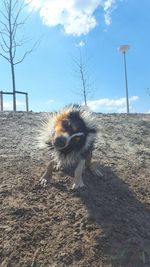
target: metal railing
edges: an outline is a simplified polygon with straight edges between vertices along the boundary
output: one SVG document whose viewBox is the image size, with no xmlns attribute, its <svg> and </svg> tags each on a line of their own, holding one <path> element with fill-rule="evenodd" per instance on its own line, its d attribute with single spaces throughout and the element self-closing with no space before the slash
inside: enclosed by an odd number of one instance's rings
<svg viewBox="0 0 150 267">
<path fill-rule="evenodd" d="M 0 111 L 3 111 L 4 109 L 4 104 L 3 106 L 4 102 L 3 99 L 3 95 L 14 95 L 14 93 L 12 92 L 6 92 L 0 91 Z M 26 112 L 30 111 L 29 110 L 28 97 L 28 93 L 19 91 L 15 91 L 15 95 L 16 93 L 19 94 L 24 94 L 25 95 L 26 107 Z"/>
</svg>

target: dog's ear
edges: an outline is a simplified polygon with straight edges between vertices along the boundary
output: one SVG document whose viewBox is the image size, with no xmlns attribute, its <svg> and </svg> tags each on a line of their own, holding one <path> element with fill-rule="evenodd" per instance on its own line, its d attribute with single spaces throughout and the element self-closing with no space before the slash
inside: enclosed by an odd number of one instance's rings
<svg viewBox="0 0 150 267">
<path fill-rule="evenodd" d="M 70 112 L 69 116 L 69 120 L 72 128 L 74 132 L 79 132 L 77 131 L 81 132 L 85 132 L 86 127 L 84 122 L 82 118 L 81 119 L 80 115 L 78 111 L 72 111 L 74 112 Z"/>
<path fill-rule="evenodd" d="M 79 112 L 77 111 L 73 111 L 75 112 L 71 112 L 69 115 L 69 117 L 71 124 L 71 125 L 74 131 L 78 131 L 77 130 L 81 132 L 88 133 L 86 134 L 90 133 L 95 134 L 97 132 L 95 128 L 91 128 L 87 127 L 84 121 L 80 116 Z"/>
<path fill-rule="evenodd" d="M 70 125 L 70 121 L 67 119 L 63 119 L 61 123 L 62 123 L 62 127 L 65 129 L 69 127 Z"/>
<path fill-rule="evenodd" d="M 80 116 L 78 111 L 73 111 L 69 113 L 69 118 L 74 121 L 79 119 Z"/>
</svg>

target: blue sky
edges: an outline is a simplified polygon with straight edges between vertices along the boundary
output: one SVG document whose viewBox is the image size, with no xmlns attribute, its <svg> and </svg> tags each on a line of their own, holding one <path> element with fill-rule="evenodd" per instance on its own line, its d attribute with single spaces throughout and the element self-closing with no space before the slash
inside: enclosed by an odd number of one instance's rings
<svg viewBox="0 0 150 267">
<path fill-rule="evenodd" d="M 18 33 L 18 39 L 25 35 L 28 40 L 23 47 L 19 48 L 17 56 L 19 58 L 26 49 L 30 49 L 37 40 L 39 40 L 39 44 L 33 52 L 25 59 L 23 63 L 16 65 L 16 80 L 17 90 L 29 92 L 29 109 L 33 111 L 53 111 L 58 109 L 69 103 L 82 103 L 83 99 L 81 92 L 81 82 L 77 68 L 74 63 L 74 59 L 79 60 L 79 48 L 86 63 L 86 69 L 89 80 L 91 94 L 88 95 L 88 105 L 93 111 L 108 113 L 118 112 L 116 113 L 126 112 L 125 86 L 123 56 L 118 50 L 119 45 L 128 44 L 130 48 L 126 55 L 127 65 L 129 95 L 130 109 L 131 112 L 139 112 L 150 113 L 150 96 L 147 92 L 147 88 L 150 88 L 150 0 L 60 0 L 33 0 L 30 8 L 23 13 L 32 13 L 23 30 Z M 1 75 L 0 84 L 0 90 L 7 91 L 11 90 L 10 66 L 4 59 L 0 57 L 0 71 Z M 17 110 L 25 110 L 24 100 L 24 96 L 17 96 Z M 8 97 L 4 96 L 4 106 L 5 110 L 11 109 L 12 105 L 11 96 Z"/>
</svg>

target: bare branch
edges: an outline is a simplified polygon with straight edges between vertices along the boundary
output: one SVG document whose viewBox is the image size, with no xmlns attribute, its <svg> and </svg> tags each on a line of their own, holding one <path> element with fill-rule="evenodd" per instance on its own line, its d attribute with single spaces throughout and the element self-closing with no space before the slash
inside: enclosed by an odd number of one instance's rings
<svg viewBox="0 0 150 267">
<path fill-rule="evenodd" d="M 1 23 L 4 27 L 3 31 L 4 31 L 8 32 L 9 30 L 7 24 L 5 23 L 1 20 L 0 21 L 0 25 Z"/>
<path fill-rule="evenodd" d="M 77 59 L 73 59 L 73 63 L 74 62 L 76 66 L 80 68 L 80 64 L 78 60 Z"/>
<path fill-rule="evenodd" d="M 22 63 L 27 56 L 34 50 L 32 49 L 30 50 L 25 52 L 22 58 L 18 61 L 13 64 L 16 65 Z"/>
<path fill-rule="evenodd" d="M 12 7 L 12 11 L 14 11 L 16 6 L 17 6 L 18 2 L 18 0 L 16 0 L 13 5 Z"/>
<path fill-rule="evenodd" d="M 7 12 L 7 16 L 9 12 L 9 3 L 5 0 L 3 2 L 3 3 L 5 10 Z"/>
<path fill-rule="evenodd" d="M 25 58 L 36 49 L 36 48 L 39 44 L 39 42 L 38 40 L 30 50 L 26 51 L 21 59 L 22 60 L 19 60 L 13 64 L 16 65 L 22 63 Z M 16 45 L 19 46 L 19 44 Z"/>
<path fill-rule="evenodd" d="M 12 56 L 13 60 L 14 60 L 16 53 L 17 46 L 14 40 L 14 45 L 13 49 L 14 47 L 13 51 L 13 55 Z"/>
<path fill-rule="evenodd" d="M 146 91 L 147 95 L 149 95 L 150 97 L 150 88 L 147 88 Z"/>
<path fill-rule="evenodd" d="M 6 50 L 2 44 L 0 44 L 2 51 L 7 54 L 9 53 L 9 50 Z"/>
<path fill-rule="evenodd" d="M 90 92 L 91 94 L 90 87 L 89 78 L 87 66 L 87 62 L 83 56 L 82 52 L 81 54 L 81 49 L 79 49 L 79 54 L 78 58 L 73 59 L 73 62 L 75 66 L 75 71 L 78 76 L 79 77 L 77 77 L 80 82 L 80 88 L 79 90 L 81 95 L 82 95 L 85 105 L 87 105 L 87 98 L 89 94 Z"/>
<path fill-rule="evenodd" d="M 9 47 L 6 40 L 5 39 L 3 35 L 6 35 L 4 33 L 0 32 L 1 37 L 4 44 L 7 49 L 9 49 Z"/>
<path fill-rule="evenodd" d="M 16 90 L 15 71 L 15 65 L 22 63 L 25 58 L 32 52 L 35 46 L 31 49 L 25 52 L 23 56 L 22 56 L 20 60 L 19 57 L 16 61 L 16 55 L 19 47 L 23 46 L 24 42 L 24 39 L 18 40 L 17 35 L 18 31 L 25 23 L 29 16 L 22 17 L 22 11 L 31 3 L 29 2 L 27 3 L 23 0 L 0 0 L 2 3 L 2 9 L 0 6 L 0 57 L 1 57 L 8 61 L 11 67 L 12 88 L 13 92 L 13 108 L 15 112 L 16 110 L 16 101 L 15 94 Z"/>
<path fill-rule="evenodd" d="M 5 59 L 10 63 L 10 59 L 1 53 L 0 52 L 0 56 L 4 58 Z"/>
<path fill-rule="evenodd" d="M 14 31 L 14 28 L 18 26 L 18 23 L 17 22 L 21 12 L 23 8 L 23 2 L 22 2 L 16 14 L 15 15 L 15 19 L 12 25 L 13 26 L 12 29 L 12 35 Z"/>
<path fill-rule="evenodd" d="M 5 30 L 2 30 L 1 32 L 0 30 L 0 34 L 2 34 L 8 37 L 9 37 L 9 35 Z"/>
<path fill-rule="evenodd" d="M 17 47 L 21 47 L 24 43 L 22 39 L 20 42 L 16 42 L 16 34 L 19 28 L 23 26 L 25 22 L 28 18 L 30 16 L 25 17 L 22 21 L 19 21 L 19 18 L 23 9 L 31 3 L 26 3 L 22 0 L 20 4 L 18 1 L 19 0 L 2 0 L 3 2 L 4 7 L 4 11 L 0 10 L 1 13 L 4 19 L 6 19 L 8 23 L 8 25 L 7 26 L 6 22 L 1 20 L 0 23 L 4 28 L 5 29 L 0 32 L 1 36 L 1 39 L 3 43 L 3 45 L 1 42 L 1 47 L 2 51 L 6 53 L 10 53 L 10 56 L 9 61 L 11 62 L 15 59 L 17 48 Z M 15 65 L 20 64 L 26 57 L 28 55 L 33 51 L 34 47 L 28 51 L 26 51 L 21 59 L 14 63 L 13 61 L 13 65 Z M 6 38 L 5 40 L 4 34 L 7 38 L 8 36 L 8 41 Z"/>
<path fill-rule="evenodd" d="M 0 14 L 8 21 L 8 17 L 6 16 L 2 10 L 0 10 Z"/>
</svg>

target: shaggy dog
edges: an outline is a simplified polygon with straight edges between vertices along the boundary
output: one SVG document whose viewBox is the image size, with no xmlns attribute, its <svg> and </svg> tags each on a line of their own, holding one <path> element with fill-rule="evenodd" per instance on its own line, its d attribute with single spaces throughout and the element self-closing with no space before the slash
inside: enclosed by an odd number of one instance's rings
<svg viewBox="0 0 150 267">
<path fill-rule="evenodd" d="M 86 108 L 81 106 L 75 105 L 65 107 L 60 111 L 49 116 L 42 125 L 40 132 L 39 138 L 41 144 L 50 148 L 51 160 L 49 165 L 46 171 L 40 180 L 41 184 L 45 186 L 47 181 L 52 177 L 52 172 L 56 163 L 58 168 L 61 167 L 71 167 L 75 166 L 74 179 L 73 189 L 84 186 L 82 175 L 85 167 L 90 168 L 93 147 L 96 135 L 96 116 L 92 113 Z"/>
</svg>

